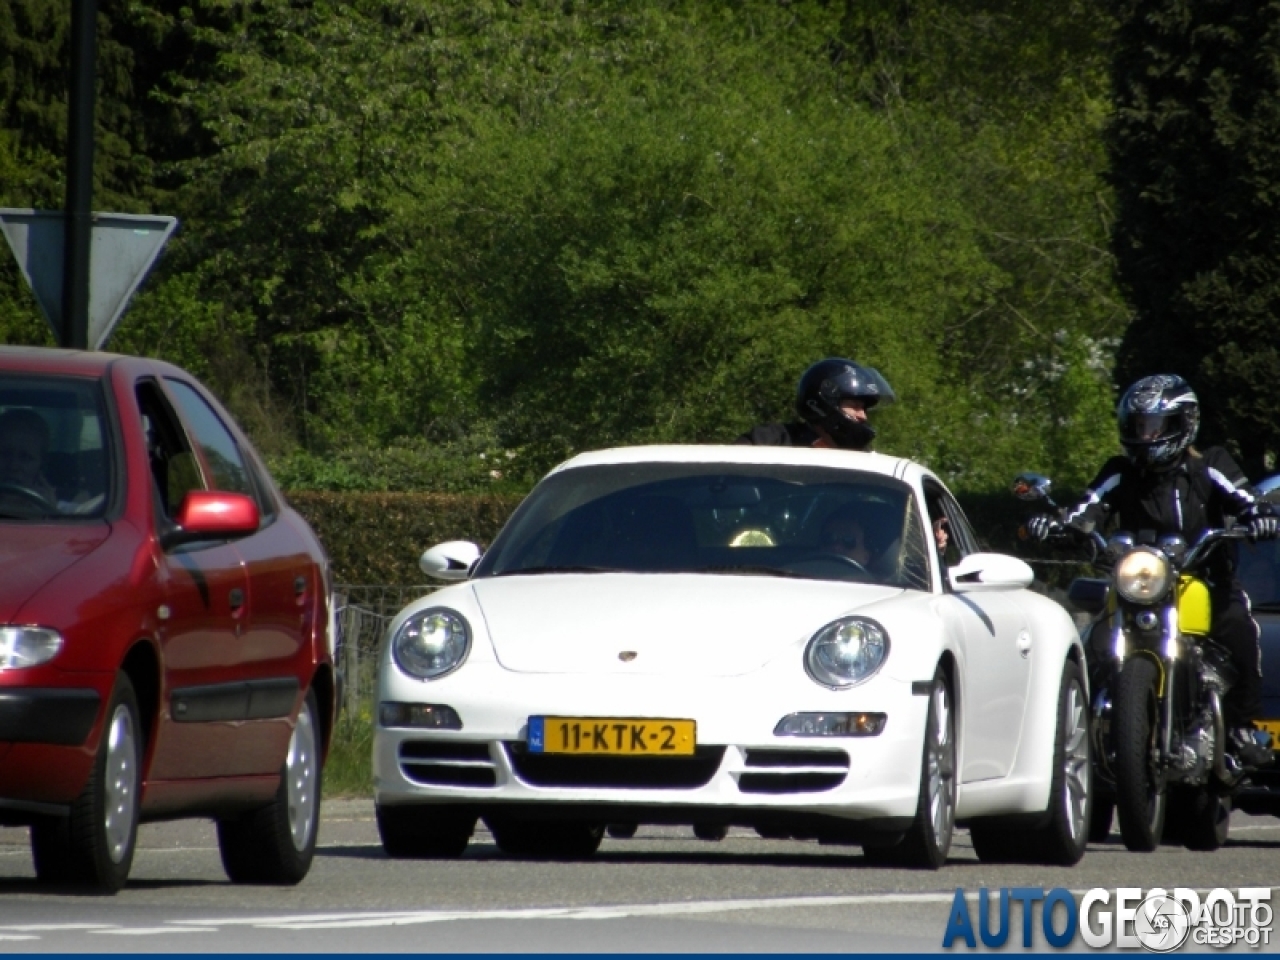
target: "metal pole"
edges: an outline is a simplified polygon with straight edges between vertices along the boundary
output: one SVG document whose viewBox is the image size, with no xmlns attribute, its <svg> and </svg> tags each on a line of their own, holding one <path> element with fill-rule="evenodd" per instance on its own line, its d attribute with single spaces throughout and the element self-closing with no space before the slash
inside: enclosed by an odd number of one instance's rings
<svg viewBox="0 0 1280 960">
<path fill-rule="evenodd" d="M 98 0 L 71 0 L 70 71 L 68 118 L 67 174 L 64 245 L 63 306 L 60 346 L 76 349 L 88 349 L 88 321 L 91 235 L 91 202 L 94 135 L 94 106 L 96 90 L 96 46 L 95 41 Z"/>
</svg>

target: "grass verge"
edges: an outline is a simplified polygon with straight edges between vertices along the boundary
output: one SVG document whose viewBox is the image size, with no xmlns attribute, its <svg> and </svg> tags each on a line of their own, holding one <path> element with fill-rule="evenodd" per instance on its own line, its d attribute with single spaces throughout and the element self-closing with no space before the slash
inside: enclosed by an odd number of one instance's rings
<svg viewBox="0 0 1280 960">
<path fill-rule="evenodd" d="M 343 711 L 337 722 L 324 772 L 323 793 L 324 797 L 361 796 L 372 796 L 373 790 L 371 759 L 373 735 L 371 704 L 363 703 L 358 711 Z"/>
</svg>

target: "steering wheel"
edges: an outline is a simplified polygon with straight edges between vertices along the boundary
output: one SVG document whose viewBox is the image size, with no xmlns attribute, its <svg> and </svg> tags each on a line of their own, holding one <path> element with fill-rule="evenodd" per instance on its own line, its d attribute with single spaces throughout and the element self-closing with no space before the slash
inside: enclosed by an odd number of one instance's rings
<svg viewBox="0 0 1280 960">
<path fill-rule="evenodd" d="M 45 510 L 50 510 L 53 506 L 45 496 L 33 489 L 17 483 L 0 481 L 0 496 L 11 495 L 17 496 L 39 506 Z"/>
<path fill-rule="evenodd" d="M 857 561 L 845 555 L 834 552 L 824 552 L 814 554 L 806 559 L 829 561 L 838 561 L 851 568 L 855 571 L 865 576 L 870 576 L 869 572 L 865 566 Z"/>
</svg>

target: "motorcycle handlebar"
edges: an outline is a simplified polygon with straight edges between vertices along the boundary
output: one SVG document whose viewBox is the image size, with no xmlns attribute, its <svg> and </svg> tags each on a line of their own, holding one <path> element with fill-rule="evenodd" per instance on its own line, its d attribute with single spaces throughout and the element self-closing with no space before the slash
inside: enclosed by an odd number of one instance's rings
<svg viewBox="0 0 1280 960">
<path fill-rule="evenodd" d="M 1092 548 L 1090 562 L 1096 565 L 1110 566 L 1113 559 L 1109 555 L 1109 540 L 1095 529 L 1088 531 L 1066 524 L 1059 523 L 1047 539 L 1063 543 L 1082 540 L 1089 543 Z M 1207 529 L 1196 542 L 1189 547 L 1183 557 L 1180 565 L 1182 569 L 1192 569 L 1221 541 L 1248 539 L 1248 528 L 1237 527 L 1232 529 L 1214 528 Z"/>
<path fill-rule="evenodd" d="M 1239 540 L 1248 538 L 1248 529 L 1241 527 L 1231 529 L 1211 528 L 1205 531 L 1195 544 L 1190 547 L 1184 559 L 1183 565 L 1184 569 L 1193 567 L 1219 542 L 1230 539 Z"/>
</svg>

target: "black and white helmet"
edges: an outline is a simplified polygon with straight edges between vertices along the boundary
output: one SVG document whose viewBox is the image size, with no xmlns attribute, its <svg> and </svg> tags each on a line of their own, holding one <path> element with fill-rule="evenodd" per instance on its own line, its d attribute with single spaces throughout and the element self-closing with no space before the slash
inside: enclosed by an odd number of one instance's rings
<svg viewBox="0 0 1280 960">
<path fill-rule="evenodd" d="M 1172 466 L 1195 439 L 1200 421 L 1199 406 L 1197 396 L 1184 379 L 1175 375 L 1162 374 L 1141 378 L 1127 389 L 1116 408 L 1121 443 L 1130 459 L 1136 466 L 1160 469 Z"/>
<path fill-rule="evenodd" d="M 847 398 L 860 399 L 868 410 L 880 403 L 891 403 L 896 399 L 893 390 L 878 371 L 843 358 L 827 358 L 811 365 L 801 377 L 797 388 L 796 409 L 801 418 L 811 424 L 822 427 L 841 448 L 860 450 L 868 448 L 876 436 L 875 430 L 866 423 L 850 419 L 841 409 L 841 402 Z"/>
</svg>

